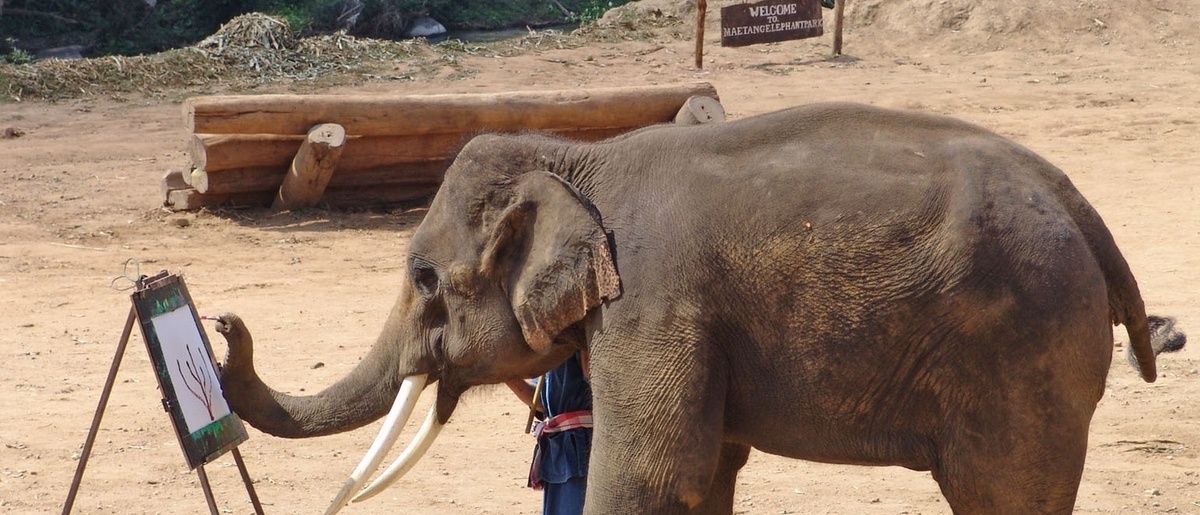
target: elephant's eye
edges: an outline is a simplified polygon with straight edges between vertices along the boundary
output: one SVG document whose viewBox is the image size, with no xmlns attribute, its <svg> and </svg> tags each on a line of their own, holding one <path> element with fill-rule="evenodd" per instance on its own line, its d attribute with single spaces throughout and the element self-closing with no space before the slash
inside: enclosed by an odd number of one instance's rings
<svg viewBox="0 0 1200 515">
<path fill-rule="evenodd" d="M 427 300 L 431 299 L 438 292 L 439 284 L 439 279 L 435 270 L 428 266 L 418 265 L 413 268 L 412 275 L 412 279 L 416 288 L 422 297 Z"/>
</svg>

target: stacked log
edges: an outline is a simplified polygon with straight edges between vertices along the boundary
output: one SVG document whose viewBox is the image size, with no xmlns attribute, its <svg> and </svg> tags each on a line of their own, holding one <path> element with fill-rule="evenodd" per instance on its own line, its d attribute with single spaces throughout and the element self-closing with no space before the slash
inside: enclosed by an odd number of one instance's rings
<svg viewBox="0 0 1200 515">
<path fill-rule="evenodd" d="M 454 153 L 474 135 L 486 132 L 547 132 L 582 141 L 597 141 L 641 127 L 674 121 L 694 96 L 718 99 L 714 86 L 706 83 L 564 91 L 481 94 L 389 96 L 365 95 L 275 95 L 194 97 L 184 103 L 185 126 L 191 131 L 191 170 L 164 178 L 163 188 L 167 207 L 184 210 L 223 204 L 269 206 L 280 196 L 286 177 L 308 174 L 306 178 L 288 180 L 304 184 L 305 192 L 289 194 L 298 202 L 279 201 L 276 208 L 287 209 L 320 203 L 335 206 L 395 203 L 425 197 L 435 192 Z M 336 156 L 313 158 L 310 131 L 323 124 L 336 124 L 345 134 Z"/>
</svg>

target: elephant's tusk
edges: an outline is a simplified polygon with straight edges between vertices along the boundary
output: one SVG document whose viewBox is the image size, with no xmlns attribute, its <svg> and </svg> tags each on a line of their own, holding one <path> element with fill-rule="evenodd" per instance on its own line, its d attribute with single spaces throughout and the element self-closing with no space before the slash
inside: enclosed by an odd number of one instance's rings
<svg viewBox="0 0 1200 515">
<path fill-rule="evenodd" d="M 426 383 L 427 375 L 421 374 L 406 377 L 377 437 L 359 464 L 354 470 L 324 514 L 333 515 L 349 502 L 350 496 L 360 488 L 371 473 L 377 469 L 388 451 L 394 444 L 397 438 L 410 417 L 414 407 Z"/>
<path fill-rule="evenodd" d="M 417 464 L 436 439 L 443 425 L 437 421 L 436 406 L 430 408 L 428 415 L 418 432 L 400 456 L 382 473 L 369 485 L 356 495 L 351 501 L 360 502 L 376 495 L 384 490 L 398 480 Z"/>
</svg>

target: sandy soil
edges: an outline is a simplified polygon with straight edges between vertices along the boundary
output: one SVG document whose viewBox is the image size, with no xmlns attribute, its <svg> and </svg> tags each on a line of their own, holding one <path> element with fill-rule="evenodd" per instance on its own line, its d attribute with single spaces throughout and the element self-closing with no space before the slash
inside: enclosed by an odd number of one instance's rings
<svg viewBox="0 0 1200 515">
<path fill-rule="evenodd" d="M 185 167 L 186 136 L 176 100 L 95 98 L 76 102 L 0 104 L 0 128 L 19 127 L 25 136 L 0 140 L 0 355 L 8 364 L 0 379 L 0 513 L 60 512 L 128 311 L 124 263 L 132 258 L 146 275 L 165 269 L 184 274 L 199 311 L 242 313 L 258 339 L 256 363 L 267 382 L 291 393 L 315 392 L 348 371 L 363 355 L 381 326 L 398 288 L 406 243 L 422 212 L 312 211 L 274 215 L 262 209 L 174 214 L 160 209 L 159 179 L 166 171 Z M 713 82 L 733 119 L 818 100 L 846 100 L 953 115 L 985 126 L 1025 144 L 1065 170 L 1108 223 L 1137 277 L 1150 312 L 1176 316 L 1184 329 L 1200 330 L 1200 107 L 1197 12 L 1187 1 L 1098 2 L 1050 0 L 997 13 L 965 0 L 888 2 L 864 0 L 851 5 L 845 57 L 829 58 L 830 38 L 731 49 L 719 47 L 715 3 L 711 7 L 704 71 L 693 70 L 690 39 L 638 40 L 499 58 L 477 54 L 463 64 L 475 73 L 415 83 L 368 83 L 352 91 L 387 93 L 478 92 L 608 86 L 702 80 Z M 1124 362 L 1124 330 L 1118 327 L 1108 391 L 1093 419 L 1090 452 L 1076 509 L 1082 513 L 1200 513 L 1200 344 L 1160 359 L 1161 378 L 1155 384 L 1143 384 Z M 345 513 L 538 513 L 540 494 L 522 487 L 532 443 L 521 431 L 525 410 L 506 390 L 491 388 L 468 395 L 430 455 L 396 488 Z M 204 513 L 204 500 L 195 475 L 187 469 L 164 412 L 141 337 L 134 331 L 75 506 L 75 513 Z M 740 477 L 735 510 L 740 513 L 949 513 L 929 475 L 900 469 L 818 465 L 755 453 Z M 346 434 L 301 441 L 280 440 L 255 431 L 241 449 L 268 513 L 312 513 L 323 509 L 376 433 L 376 425 Z M 232 460 L 227 456 L 206 467 L 223 514 L 251 512 Z M 209 329 L 219 356 L 224 341 Z"/>
</svg>

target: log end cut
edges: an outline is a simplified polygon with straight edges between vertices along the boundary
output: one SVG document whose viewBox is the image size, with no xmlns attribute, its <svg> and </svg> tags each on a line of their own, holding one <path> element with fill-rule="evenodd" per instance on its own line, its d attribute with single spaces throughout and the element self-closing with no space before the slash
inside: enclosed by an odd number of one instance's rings
<svg viewBox="0 0 1200 515">
<path fill-rule="evenodd" d="M 315 206 L 319 201 L 333 173 L 346 142 L 346 131 L 340 124 L 317 124 L 310 131 L 299 149 L 272 205 L 274 210 L 285 210 Z"/>
<path fill-rule="evenodd" d="M 674 120 L 675 124 L 694 125 L 725 121 L 725 111 L 719 101 L 711 97 L 705 96 L 697 95 L 689 98 L 679 110 Z"/>
</svg>

